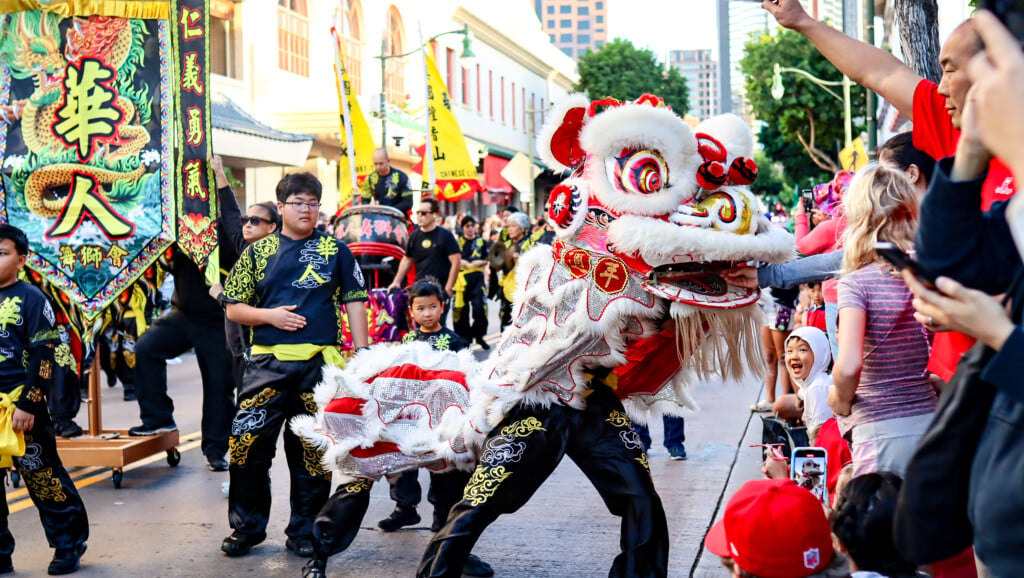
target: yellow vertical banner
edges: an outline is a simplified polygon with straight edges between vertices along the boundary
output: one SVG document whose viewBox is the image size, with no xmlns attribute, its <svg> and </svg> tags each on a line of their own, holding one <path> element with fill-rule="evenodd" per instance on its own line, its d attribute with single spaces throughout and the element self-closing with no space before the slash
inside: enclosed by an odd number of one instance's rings
<svg viewBox="0 0 1024 578">
<path fill-rule="evenodd" d="M 339 114 L 341 122 L 341 155 L 339 160 L 340 172 L 339 190 L 340 194 L 339 208 L 344 209 L 352 205 L 354 195 L 358 194 L 360 184 L 373 169 L 372 155 L 374 148 L 373 138 L 356 96 L 353 92 L 344 62 L 344 55 L 338 30 L 332 27 L 331 32 L 335 42 L 336 63 L 335 67 L 339 104 Z"/>
<path fill-rule="evenodd" d="M 458 201 L 469 197 L 480 188 L 475 164 L 471 160 L 464 136 L 452 110 L 450 98 L 441 76 L 430 54 L 429 46 L 425 46 L 423 50 L 427 76 L 427 91 L 428 117 L 426 154 L 431 156 L 433 162 L 434 192 L 438 199 L 449 201 Z M 424 181 L 429 183 L 429 175 L 423 174 Z"/>
</svg>

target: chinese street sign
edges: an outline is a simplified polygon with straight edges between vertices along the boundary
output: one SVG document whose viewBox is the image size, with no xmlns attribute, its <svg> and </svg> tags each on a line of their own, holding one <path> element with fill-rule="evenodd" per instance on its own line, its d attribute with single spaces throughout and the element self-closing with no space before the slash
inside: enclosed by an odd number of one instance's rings
<svg viewBox="0 0 1024 578">
<path fill-rule="evenodd" d="M 111 14 L 73 15 L 64 17 L 51 10 L 25 10 L 0 15 L 0 219 L 24 230 L 30 239 L 29 278 L 41 284 L 72 320 L 75 328 L 88 336 L 97 316 L 154 263 L 174 239 L 174 199 L 172 195 L 170 37 L 166 3 L 143 2 L 133 13 L 147 18 L 121 18 Z"/>
</svg>

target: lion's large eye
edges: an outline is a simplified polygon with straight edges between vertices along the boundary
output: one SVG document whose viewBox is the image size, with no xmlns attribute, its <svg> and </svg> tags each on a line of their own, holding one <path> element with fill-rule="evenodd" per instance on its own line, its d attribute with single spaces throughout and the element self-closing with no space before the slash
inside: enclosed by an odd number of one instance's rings
<svg viewBox="0 0 1024 578">
<path fill-rule="evenodd" d="M 659 192 L 667 185 L 668 177 L 668 168 L 666 162 L 656 151 L 646 150 L 624 150 L 619 156 L 607 159 L 606 166 L 609 179 L 623 192 L 630 194 L 651 194 Z"/>
</svg>

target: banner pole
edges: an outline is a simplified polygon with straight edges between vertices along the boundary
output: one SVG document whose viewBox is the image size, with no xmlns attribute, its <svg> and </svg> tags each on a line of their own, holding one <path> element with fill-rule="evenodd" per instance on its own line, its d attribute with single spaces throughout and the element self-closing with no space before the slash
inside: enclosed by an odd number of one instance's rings
<svg viewBox="0 0 1024 578">
<path fill-rule="evenodd" d="M 348 95 L 345 85 L 345 71 L 342 61 L 340 38 L 336 27 L 332 27 L 331 33 L 335 41 L 335 56 L 336 60 L 335 69 L 337 82 L 342 109 L 343 129 L 345 133 L 352 190 L 352 197 L 350 201 L 353 205 L 358 189 L 358 177 L 356 173 L 355 146 L 348 102 Z"/>
<path fill-rule="evenodd" d="M 434 147 L 433 145 L 431 127 L 431 111 L 432 103 L 431 92 L 429 82 L 429 73 L 427 65 L 427 54 L 428 46 L 424 43 L 421 24 L 418 24 L 418 31 L 421 48 L 423 64 L 423 77 L 426 89 L 427 103 L 426 132 L 426 145 L 424 149 L 426 173 L 424 176 L 428 178 L 428 185 L 426 189 L 432 197 L 433 195 L 436 181 L 433 158 Z M 420 200 L 418 197 L 414 199 L 414 204 L 413 208 L 414 212 L 419 211 Z"/>
</svg>

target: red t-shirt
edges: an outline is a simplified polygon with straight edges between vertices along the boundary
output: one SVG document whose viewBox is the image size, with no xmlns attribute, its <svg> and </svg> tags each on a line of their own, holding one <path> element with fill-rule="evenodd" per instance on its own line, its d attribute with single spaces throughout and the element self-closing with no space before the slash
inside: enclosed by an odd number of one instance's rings
<svg viewBox="0 0 1024 578">
<path fill-rule="evenodd" d="M 938 160 L 955 154 L 961 132 L 953 127 L 951 118 L 945 107 L 945 98 L 939 94 L 937 84 L 927 80 L 921 80 L 915 92 L 913 106 L 913 140 L 914 146 Z M 975 340 L 963 334 L 954 332 L 944 332 L 935 334 L 927 370 L 937 375 L 944 381 L 950 380 L 962 355 L 974 344 Z M 993 159 L 990 164 L 988 175 L 983 185 L 981 209 L 986 210 L 995 202 L 1011 198 L 1015 192 L 1014 179 L 1009 169 L 998 159 Z"/>
<path fill-rule="evenodd" d="M 826 315 L 823 308 L 816 308 L 814 309 L 808 309 L 806 316 L 806 325 L 817 328 L 824 332 L 827 332 Z"/>
<path fill-rule="evenodd" d="M 938 94 L 938 85 L 928 80 L 921 80 L 915 92 L 913 106 L 913 140 L 914 146 L 938 160 L 955 154 L 961 132 L 954 128 L 951 117 L 945 108 L 945 98 Z M 999 159 L 993 159 L 990 164 L 988 175 L 982 189 L 982 210 L 988 210 L 993 202 L 1010 199 L 1016 190 L 1011 172 Z"/>
</svg>

